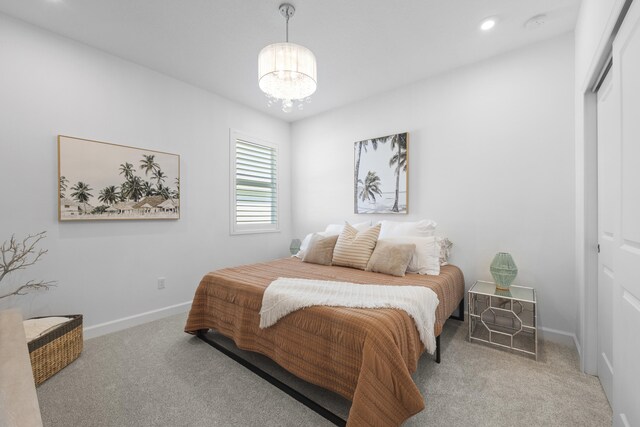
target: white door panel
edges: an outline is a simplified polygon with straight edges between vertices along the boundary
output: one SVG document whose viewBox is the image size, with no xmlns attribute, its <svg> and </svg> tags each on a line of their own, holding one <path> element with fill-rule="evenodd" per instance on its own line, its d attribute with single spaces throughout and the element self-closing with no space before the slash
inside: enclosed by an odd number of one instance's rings
<svg viewBox="0 0 640 427">
<path fill-rule="evenodd" d="M 620 89 L 622 121 L 621 132 L 621 160 L 622 164 L 621 185 L 622 196 L 621 205 L 621 236 L 622 240 L 620 248 L 621 264 L 626 267 L 621 272 L 620 282 L 625 290 L 640 299 L 640 240 L 640 23 L 638 19 L 638 5 L 631 9 L 614 47 L 617 53 L 619 64 L 619 69 L 617 75 Z"/>
<path fill-rule="evenodd" d="M 636 298 L 640 300 L 640 283 L 638 283 L 640 279 L 640 249 L 630 244 L 631 242 L 623 240 L 622 244 L 615 255 L 616 257 L 616 262 L 620 267 L 618 276 L 618 281 L 624 289 Z M 639 340 L 640 338 L 640 330 L 639 332 Z M 640 199 L 640 192 L 638 196 Z"/>
<path fill-rule="evenodd" d="M 617 359 L 619 366 L 619 372 L 624 373 L 624 378 L 620 378 L 620 387 L 616 389 L 616 398 L 619 400 L 614 407 L 614 425 L 640 426 L 640 373 L 640 338 L 637 325 L 640 325 L 640 301 L 627 292 L 623 291 L 621 301 L 621 340 L 624 344 L 624 350 Z M 616 416 L 620 419 L 615 420 Z"/>
<path fill-rule="evenodd" d="M 613 403 L 613 380 L 614 376 L 613 361 L 613 302 L 614 294 L 613 289 L 614 283 L 613 272 L 606 267 L 599 273 L 598 298 L 598 358 L 597 362 L 598 376 L 609 402 Z"/>
<path fill-rule="evenodd" d="M 598 376 L 609 402 L 613 402 L 613 380 L 614 376 L 613 353 L 613 290 L 615 275 L 614 271 L 613 256 L 615 247 L 616 221 L 618 217 L 619 181 L 619 135 L 620 123 L 619 104 L 616 98 L 618 94 L 614 89 L 612 73 L 610 71 L 601 85 L 597 95 L 598 127 L 598 236 L 600 248 L 598 259 L 598 353 L 597 364 Z"/>
<path fill-rule="evenodd" d="M 613 142 L 617 140 L 619 127 L 619 115 L 618 106 L 615 98 L 617 94 L 614 90 L 612 72 L 608 72 L 599 89 L 597 95 L 598 127 L 598 199 L 599 203 L 598 220 L 599 236 L 607 241 L 612 243 L 616 221 L 616 215 L 614 206 L 616 199 L 615 191 L 617 186 L 616 176 L 610 172 L 614 171 L 613 167 L 618 167 L 618 153 Z"/>
<path fill-rule="evenodd" d="M 613 305 L 613 364 L 615 374 L 613 380 L 613 426 L 640 426 L 640 1 L 633 1 L 613 44 L 613 93 L 618 95 L 620 110 L 620 172 L 617 176 L 620 195 L 617 205 L 619 210 L 618 223 L 614 228 L 613 264 L 615 268 Z"/>
<path fill-rule="evenodd" d="M 620 66 L 619 81 L 621 97 L 622 117 L 622 237 L 625 244 L 633 248 L 636 256 L 640 255 L 640 192 L 640 130 L 640 25 L 627 19 L 625 23 L 627 32 L 621 35 L 616 46 Z M 628 18 L 633 19 L 630 15 Z"/>
</svg>

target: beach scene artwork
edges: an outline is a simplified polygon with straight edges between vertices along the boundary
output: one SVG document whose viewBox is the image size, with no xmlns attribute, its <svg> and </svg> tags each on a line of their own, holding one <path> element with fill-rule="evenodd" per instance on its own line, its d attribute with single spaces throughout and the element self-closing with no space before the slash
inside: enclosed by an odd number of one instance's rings
<svg viewBox="0 0 640 427">
<path fill-rule="evenodd" d="M 408 144 L 408 133 L 400 133 L 391 135 L 354 142 L 354 213 L 359 214 L 373 213 L 377 214 L 384 213 L 407 214 L 407 186 Z"/>
<path fill-rule="evenodd" d="M 59 221 L 146 219 L 180 219 L 180 155 L 64 136 L 58 136 L 58 150 L 59 172 L 58 178 L 59 198 Z"/>
</svg>

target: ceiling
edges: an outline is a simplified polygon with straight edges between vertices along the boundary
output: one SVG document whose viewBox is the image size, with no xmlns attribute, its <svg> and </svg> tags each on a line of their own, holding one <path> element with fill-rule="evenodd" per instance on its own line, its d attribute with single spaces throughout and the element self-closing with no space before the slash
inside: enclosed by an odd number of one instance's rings
<svg viewBox="0 0 640 427">
<path fill-rule="evenodd" d="M 257 54 L 264 45 L 284 40 L 284 20 L 277 10 L 281 0 L 0 0 L 0 12 L 20 19 L 153 69 L 287 121 L 295 121 L 405 85 L 445 71 L 571 31 L 576 21 L 580 0 L 314 0 L 290 0 L 297 12 L 290 22 L 290 41 L 306 46 L 315 53 L 318 63 L 318 89 L 304 110 L 284 113 L 276 106 L 267 108 L 266 99 L 257 86 Z M 489 16 L 498 16 L 500 22 L 492 31 L 484 33 L 479 30 L 479 21 Z M 525 28 L 524 22 L 541 12 L 547 15 L 546 24 L 534 29 Z"/>
</svg>

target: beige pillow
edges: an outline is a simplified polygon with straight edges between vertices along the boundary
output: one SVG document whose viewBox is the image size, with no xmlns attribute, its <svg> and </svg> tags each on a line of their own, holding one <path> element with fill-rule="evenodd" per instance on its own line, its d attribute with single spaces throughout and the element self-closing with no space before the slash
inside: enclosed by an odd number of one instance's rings
<svg viewBox="0 0 640 427">
<path fill-rule="evenodd" d="M 427 237 L 408 237 L 404 237 L 385 239 L 379 239 L 378 244 L 383 241 L 398 244 L 415 244 L 415 249 L 414 254 L 407 268 L 407 272 L 414 273 L 432 275 L 440 275 L 440 247 L 435 236 Z"/>
<path fill-rule="evenodd" d="M 333 256 L 334 248 L 338 239 L 339 235 L 328 236 L 326 237 L 318 233 L 314 233 L 311 239 L 302 259 L 303 262 L 325 265 L 331 265 Z"/>
<path fill-rule="evenodd" d="M 339 236 L 334 250 L 332 264 L 334 265 L 351 267 L 363 270 L 367 267 L 368 262 L 375 247 L 380 230 L 380 224 L 372 227 L 364 231 L 359 232 L 347 222 L 342 232 Z"/>
<path fill-rule="evenodd" d="M 395 244 L 381 239 L 377 244 L 366 267 L 366 271 L 376 272 L 396 276 L 403 277 L 412 258 L 416 247 L 416 244 Z"/>
</svg>

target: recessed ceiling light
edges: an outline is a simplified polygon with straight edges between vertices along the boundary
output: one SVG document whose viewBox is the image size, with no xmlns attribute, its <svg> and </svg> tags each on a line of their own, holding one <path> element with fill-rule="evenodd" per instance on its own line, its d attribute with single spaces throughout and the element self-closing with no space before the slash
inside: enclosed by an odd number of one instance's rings
<svg viewBox="0 0 640 427">
<path fill-rule="evenodd" d="M 480 29 L 483 31 L 488 31 L 495 27 L 497 23 L 497 18 L 495 17 L 491 17 L 483 20 L 480 25 Z"/>
</svg>

